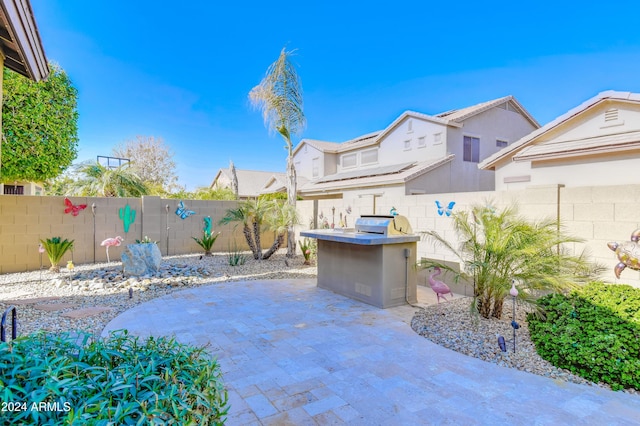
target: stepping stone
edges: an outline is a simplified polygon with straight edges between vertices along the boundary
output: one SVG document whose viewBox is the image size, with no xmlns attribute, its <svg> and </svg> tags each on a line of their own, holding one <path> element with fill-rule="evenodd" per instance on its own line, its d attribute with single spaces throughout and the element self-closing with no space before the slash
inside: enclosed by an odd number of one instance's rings
<svg viewBox="0 0 640 426">
<path fill-rule="evenodd" d="M 38 304 L 42 302 L 57 300 L 60 298 L 58 297 L 43 297 L 41 298 L 22 299 L 16 300 L 7 300 L 3 302 L 5 303 L 15 305 L 21 305 Z"/>
<path fill-rule="evenodd" d="M 97 315 L 101 313 L 109 311 L 113 309 L 112 307 L 100 306 L 84 308 L 65 313 L 60 315 L 62 316 L 75 319 L 79 319 Z"/>
<path fill-rule="evenodd" d="M 52 312 L 51 311 L 63 310 L 64 309 L 75 307 L 77 306 L 77 304 L 71 303 L 56 303 L 54 304 L 40 304 L 33 306 L 36 309 Z"/>
</svg>

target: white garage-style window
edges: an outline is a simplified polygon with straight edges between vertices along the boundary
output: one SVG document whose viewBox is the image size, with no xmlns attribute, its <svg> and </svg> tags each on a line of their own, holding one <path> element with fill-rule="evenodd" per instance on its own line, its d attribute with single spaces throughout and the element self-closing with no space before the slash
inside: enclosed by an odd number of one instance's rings
<svg viewBox="0 0 640 426">
<path fill-rule="evenodd" d="M 369 164 L 373 164 L 378 162 L 378 149 L 376 148 L 374 149 L 373 149 L 362 151 L 361 156 L 361 164 L 364 165 Z"/>
<path fill-rule="evenodd" d="M 341 160 L 341 164 L 343 168 L 348 168 L 355 167 L 357 164 L 357 155 L 358 154 L 355 153 L 351 154 L 346 154 L 342 155 Z"/>
</svg>

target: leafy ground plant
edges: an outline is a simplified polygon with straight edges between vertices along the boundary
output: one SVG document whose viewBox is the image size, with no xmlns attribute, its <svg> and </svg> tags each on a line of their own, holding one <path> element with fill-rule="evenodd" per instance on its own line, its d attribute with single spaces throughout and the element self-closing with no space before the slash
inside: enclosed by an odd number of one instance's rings
<svg viewBox="0 0 640 426">
<path fill-rule="evenodd" d="M 205 231 L 204 230 L 202 240 L 195 237 L 192 237 L 200 247 L 204 249 L 206 256 L 211 256 L 212 252 L 211 250 L 215 242 L 219 235 L 219 233 L 215 234 Z"/>
<path fill-rule="evenodd" d="M 147 236 L 144 237 L 144 238 L 140 240 L 138 239 L 134 240 L 136 241 L 136 244 L 157 244 L 157 241 L 152 240 Z"/>
<path fill-rule="evenodd" d="M 214 425 L 223 424 L 227 413 L 227 396 L 218 364 L 209 357 L 204 349 L 177 343 L 174 338 L 153 337 L 143 340 L 121 331 L 112 333 L 108 338 L 92 340 L 89 334 L 47 334 L 43 332 L 19 338 L 9 343 L 0 343 L 0 400 L 15 403 L 11 411 L 0 411 L 0 424 L 190 424 Z"/>
<path fill-rule="evenodd" d="M 229 266 L 240 266 L 245 264 L 247 259 L 247 256 L 241 251 L 236 247 L 235 246 L 233 250 L 230 249 L 227 256 Z"/>
<path fill-rule="evenodd" d="M 577 290 L 566 296 L 557 294 L 544 297 L 538 301 L 545 311 L 546 319 L 530 314 L 528 318 L 530 334 L 539 354 L 557 367 L 564 368 L 592 381 L 607 383 L 614 389 L 633 388 L 640 390 L 640 290 L 627 285 L 604 284 L 596 282 Z"/>
<path fill-rule="evenodd" d="M 50 271 L 55 272 L 59 272 L 60 270 L 59 263 L 68 250 L 73 249 L 74 240 L 61 239 L 61 237 L 53 237 L 45 240 L 40 240 L 41 243 L 46 252 L 51 264 Z"/>
</svg>

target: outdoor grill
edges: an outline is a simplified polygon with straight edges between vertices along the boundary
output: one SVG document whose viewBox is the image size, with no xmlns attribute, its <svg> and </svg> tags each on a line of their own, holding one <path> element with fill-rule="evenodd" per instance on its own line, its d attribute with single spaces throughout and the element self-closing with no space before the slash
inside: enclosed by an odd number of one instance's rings
<svg viewBox="0 0 640 426">
<path fill-rule="evenodd" d="M 407 218 L 401 215 L 362 215 L 360 218 L 356 219 L 355 226 L 356 233 L 365 234 L 370 234 L 387 236 L 400 235 L 409 235 L 413 234 L 411 226 Z"/>
</svg>

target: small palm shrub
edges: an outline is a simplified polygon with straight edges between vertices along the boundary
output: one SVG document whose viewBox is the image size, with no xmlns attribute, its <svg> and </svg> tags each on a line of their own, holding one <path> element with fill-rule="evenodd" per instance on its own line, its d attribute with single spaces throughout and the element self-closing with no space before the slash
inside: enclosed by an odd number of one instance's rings
<svg viewBox="0 0 640 426">
<path fill-rule="evenodd" d="M 202 240 L 195 237 L 192 237 L 200 247 L 204 249 L 206 256 L 211 256 L 212 254 L 211 250 L 216 240 L 220 234 L 219 233 L 215 234 L 205 231 L 204 230 Z"/>
<path fill-rule="evenodd" d="M 566 291 L 592 280 L 602 270 L 601 266 L 590 263 L 584 255 L 573 256 L 562 245 L 582 241 L 562 232 L 557 221 L 549 219 L 533 222 L 519 215 L 515 206 L 497 210 L 489 205 L 484 206 L 476 205 L 469 211 L 460 211 L 452 215 L 454 229 L 458 237 L 459 245 L 450 242 L 434 231 L 423 233 L 432 241 L 443 246 L 457 257 L 461 264 L 462 272 L 458 272 L 442 262 L 424 261 L 419 265 L 425 268 L 436 266 L 475 283 L 474 294 L 474 307 L 483 318 L 501 318 L 504 300 L 508 296 L 512 281 L 516 279 L 520 302 L 534 308 L 536 300 L 541 293 Z"/>
<path fill-rule="evenodd" d="M 59 272 L 60 270 L 59 264 L 62 258 L 69 250 L 73 249 L 74 240 L 61 239 L 61 237 L 52 237 L 52 238 L 43 240 L 41 239 L 40 241 L 46 252 L 51 264 L 50 271 L 55 272 Z"/>
<path fill-rule="evenodd" d="M 48 334 L 42 332 L 19 338 L 9 343 L 0 343 L 0 382 L 2 386 L 2 401 L 24 403 L 12 411 L 0 411 L 0 424 L 212 424 L 223 425 L 227 411 L 227 394 L 222 381 L 220 368 L 203 349 L 177 343 L 174 338 L 158 337 L 141 340 L 124 332 L 113 333 L 106 339 L 91 340 L 90 335 Z M 38 409 L 38 403 L 49 403 L 49 409 Z"/>
<path fill-rule="evenodd" d="M 558 367 L 567 369 L 591 381 L 607 383 L 614 389 L 633 388 L 640 390 L 640 290 L 627 285 L 604 284 L 597 282 L 590 284 L 567 295 L 553 294 L 540 299 L 539 302 L 545 313 L 545 319 L 530 313 L 528 320 L 531 339 L 535 343 L 537 352 L 545 359 Z"/>
</svg>

